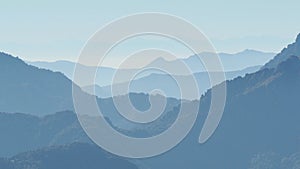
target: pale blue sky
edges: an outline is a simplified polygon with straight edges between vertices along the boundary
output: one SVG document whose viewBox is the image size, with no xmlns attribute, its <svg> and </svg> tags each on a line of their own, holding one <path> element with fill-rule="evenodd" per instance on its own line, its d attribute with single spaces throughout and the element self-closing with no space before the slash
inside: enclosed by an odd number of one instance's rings
<svg viewBox="0 0 300 169">
<path fill-rule="evenodd" d="M 81 49 L 90 36 L 97 30 L 105 24 L 120 17 L 136 13 L 145 12 L 161 12 L 179 16 L 194 24 L 205 33 L 219 52 L 225 52 L 232 53 L 241 51 L 247 48 L 271 52 L 277 52 L 289 43 L 294 41 L 297 34 L 300 33 L 300 24 L 299 20 L 300 16 L 299 8 L 300 4 L 299 0 L 274 1 L 268 0 L 254 0 L 250 1 L 232 0 L 217 1 L 213 0 L 201 1 L 197 0 L 187 1 L 162 1 L 154 0 L 148 1 L 142 0 L 114 1 L 116 0 L 104 1 L 66 1 L 62 2 L 57 0 L 45 1 L 32 0 L 22 1 L 11 0 L 6 2 L 0 1 L 0 19 L 1 23 L 0 30 L 0 50 L 6 52 L 17 55 L 26 60 L 45 60 L 49 61 L 58 60 L 75 60 L 78 56 Z M 122 50 L 116 52 L 122 54 Z M 126 50 L 126 46 L 122 49 Z"/>
</svg>

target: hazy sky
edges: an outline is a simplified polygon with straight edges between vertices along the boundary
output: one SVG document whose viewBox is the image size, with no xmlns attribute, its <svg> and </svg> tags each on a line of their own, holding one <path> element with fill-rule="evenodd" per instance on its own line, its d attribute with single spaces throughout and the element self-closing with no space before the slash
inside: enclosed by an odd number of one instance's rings
<svg viewBox="0 0 300 169">
<path fill-rule="evenodd" d="M 205 33 L 219 52 L 225 52 L 234 53 L 248 48 L 253 49 L 271 52 L 278 52 L 289 43 L 293 42 L 296 36 L 300 31 L 299 13 L 300 0 L 294 0 L 279 1 L 269 0 L 253 0 L 249 1 L 233 0 L 216 1 L 212 0 L 202 1 L 197 0 L 187 1 L 136 0 L 118 1 L 113 0 L 105 1 L 66 1 L 52 0 L 47 2 L 35 0 L 19 1 L 11 0 L 6 2 L 0 1 L 0 19 L 1 23 L 0 30 L 0 50 L 6 52 L 17 55 L 26 60 L 45 60 L 49 61 L 58 60 L 76 60 L 82 47 L 91 35 L 105 24 L 120 17 L 136 13 L 145 12 L 160 12 L 167 13 L 181 17 L 192 23 Z M 122 54 L 130 45 L 124 45 L 123 49 L 115 53 Z"/>
</svg>

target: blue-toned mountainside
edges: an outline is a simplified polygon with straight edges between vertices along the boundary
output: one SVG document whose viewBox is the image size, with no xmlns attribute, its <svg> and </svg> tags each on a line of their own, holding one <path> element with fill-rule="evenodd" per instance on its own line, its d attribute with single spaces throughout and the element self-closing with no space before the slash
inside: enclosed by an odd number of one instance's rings
<svg viewBox="0 0 300 169">
<path fill-rule="evenodd" d="M 195 169 L 202 168 L 220 169 L 223 168 L 246 168 L 265 169 L 265 166 L 271 166 L 270 169 L 288 169 L 297 166 L 299 148 L 300 128 L 299 124 L 300 116 L 299 110 L 300 106 L 298 103 L 300 91 L 300 61 L 298 57 L 292 57 L 281 64 L 275 69 L 265 69 L 242 78 L 238 78 L 228 82 L 228 97 L 223 118 L 216 132 L 208 142 L 202 145 L 198 144 L 197 140 L 210 103 L 210 90 L 201 100 L 200 113 L 195 126 L 186 139 L 174 149 L 160 156 L 148 159 L 142 160 L 138 163 L 140 168 L 153 168 L 157 169 L 170 168 L 178 169 L 187 168 Z M 88 140 L 79 126 L 75 115 L 69 112 L 63 112 L 41 118 L 28 115 L 16 114 L 7 114 L 3 113 L 0 117 L 2 126 L 1 132 L 3 137 L 1 150 L 11 151 L 16 146 L 14 154 L 20 152 L 16 149 L 27 148 L 22 151 L 28 151 L 27 146 L 31 149 L 39 148 L 32 144 L 43 146 L 62 144 Z M 148 106 L 143 101 L 145 98 L 141 96 L 135 96 L 138 101 L 133 104 L 141 104 L 139 109 L 144 109 Z M 137 135 L 146 131 L 136 130 L 133 128 L 130 134 Z M 102 101 L 103 105 L 110 105 L 111 99 Z M 285 162 L 275 163 L 277 159 L 285 159 Z M 40 145 L 39 140 L 45 140 L 44 145 Z M 269 152 L 274 152 L 277 156 L 269 155 Z M 4 160 L 5 165 L 13 165 Z M 149 130 L 155 129 L 154 125 Z M 33 131 L 35 134 L 29 134 Z"/>
<path fill-rule="evenodd" d="M 300 152 L 292 153 L 293 154 L 284 155 L 272 152 L 268 152 L 266 153 L 260 153 L 254 156 L 251 161 L 251 167 L 248 169 L 267 169 L 265 168 L 274 169 L 297 169 L 299 168 L 300 160 Z"/>
<path fill-rule="evenodd" d="M 298 55 L 294 56 L 290 53 L 290 57 L 279 63 L 276 67 L 259 70 L 259 71 L 233 80 L 227 81 L 227 97 L 225 111 L 222 119 L 218 128 L 212 137 L 204 144 L 198 144 L 198 138 L 209 108 L 211 99 L 211 89 L 201 98 L 199 114 L 196 124 L 188 136 L 176 147 L 168 152 L 153 158 L 138 160 L 139 168 L 166 169 L 164 168 L 181 169 L 185 168 L 194 169 L 202 168 L 219 169 L 229 168 L 270 169 L 283 169 L 298 168 L 299 155 L 300 149 L 300 127 L 299 123 L 300 119 L 300 60 Z M 58 114 L 44 117 L 37 117 L 21 114 L 7 114 L 3 113 L 0 118 L 4 119 L 0 122 L 2 138 L 8 139 L 2 139 L 5 144 L 0 145 L 6 148 L 0 150 L 6 150 L 5 155 L 19 153 L 18 148 L 14 149 L 14 145 L 21 145 L 21 151 L 27 151 L 27 146 L 31 149 L 37 148 L 32 144 L 39 144 L 33 140 L 47 140 L 40 147 L 56 144 L 63 144 L 78 140 L 89 141 L 80 128 L 75 116 L 63 115 Z M 178 100 L 174 99 L 169 99 L 169 105 L 167 110 L 162 119 L 162 123 L 155 123 L 147 128 L 150 132 L 160 131 L 161 124 L 165 125 L 174 121 L 170 120 L 175 116 L 178 108 Z M 136 106 L 140 109 L 146 109 L 149 105 L 143 94 L 135 94 L 131 98 Z M 110 114 L 116 113 L 115 109 L 111 106 L 111 98 L 98 100 L 104 111 Z M 145 133 L 144 128 L 136 130 L 136 126 L 130 126 L 131 131 L 125 131 L 131 135 L 140 136 L 141 133 Z M 40 160 L 31 160 L 30 154 L 22 159 L 32 165 L 32 161 L 42 161 Z M 1 159 L 2 164 L 8 166 L 12 164 L 10 159 Z M 62 159 L 69 159 L 64 154 Z M 42 162 L 36 162 L 39 164 L 47 164 Z M 189 104 L 195 104 L 192 102 L 185 102 Z M 33 130 L 35 134 L 30 134 Z M 55 141 L 51 140 L 56 137 Z M 23 124 L 19 126 L 16 124 Z"/>
<path fill-rule="evenodd" d="M 198 117 L 197 122 L 190 134 L 180 145 L 169 152 L 160 156 L 144 161 L 149 168 L 161 169 L 166 168 L 205 168 L 216 169 L 227 168 L 286 169 L 298 167 L 299 156 L 294 155 L 300 152 L 300 127 L 299 123 L 300 119 L 300 60 L 298 56 L 293 56 L 282 62 L 275 68 L 262 70 L 227 82 L 227 100 L 224 114 L 218 128 L 212 137 L 206 143 L 201 145 L 197 143 L 202 126 L 210 105 L 211 89 L 201 99 L 200 113 Z M 273 160 L 269 160 L 270 157 L 263 155 L 272 152 L 279 155 L 279 159 L 288 159 L 276 165 Z"/>
<path fill-rule="evenodd" d="M 295 42 L 291 44 L 290 44 L 285 48 L 278 54 L 269 62 L 264 66 L 263 66 L 262 70 L 264 68 L 274 68 L 283 61 L 287 60 L 289 57 L 294 55 L 296 56 L 300 56 L 300 34 L 298 34 L 298 35 Z"/>
<path fill-rule="evenodd" d="M 69 110 L 73 110 L 72 97 L 72 81 L 66 78 L 62 73 L 49 71 L 49 70 L 40 69 L 36 67 L 28 65 L 20 59 L 4 53 L 0 53 L 0 77 L 1 81 L 0 86 L 0 112 L 16 112 L 33 114 L 38 115 L 42 115 L 60 111 Z"/>
<path fill-rule="evenodd" d="M 70 111 L 64 111 L 40 117 L 27 114 L 15 113 L 0 113 L 0 131 L 1 135 L 0 144 L 0 157 L 5 157 L 14 155 L 21 152 L 53 145 L 61 145 L 76 142 L 84 142 L 91 143 L 90 139 L 87 136 L 80 125 L 78 120 L 76 114 Z M 176 119 L 178 111 L 178 100 L 169 98 L 167 101 L 166 109 L 158 119 L 150 123 L 144 125 L 130 122 L 121 116 L 114 105 L 112 98 L 108 98 L 106 99 L 99 99 L 99 104 L 102 111 L 110 117 L 107 121 L 117 130 L 127 135 L 138 137 L 147 137 L 158 134 L 170 126 Z M 130 94 L 130 97 L 134 106 L 140 110 L 145 110 L 149 108 L 150 104 L 148 95 L 142 94 Z M 89 120 L 94 120 L 94 117 L 85 117 Z M 121 99 L 126 96 L 120 96 Z M 158 98 L 162 96 L 154 96 Z"/>
<path fill-rule="evenodd" d="M 15 113 L 0 113 L 0 131 L 1 135 L 0 144 L 0 157 L 6 157 L 14 155 L 21 152 L 48 146 L 54 145 L 58 145 L 75 142 L 90 142 L 89 138 L 85 134 L 77 120 L 77 118 L 75 114 L 71 112 L 60 112 L 52 115 L 48 115 L 44 117 L 39 117 L 25 114 Z"/>
<path fill-rule="evenodd" d="M 62 74 L 62 73 L 38 68 L 27 64 L 20 59 L 4 53 L 0 53 L 0 78 L 3 79 L 0 84 L 0 112 L 13 113 L 23 113 L 41 116 L 51 114 L 62 111 L 73 110 L 72 87 L 72 81 Z M 133 102 L 138 102 L 140 103 L 135 105 L 138 107 L 143 107 L 147 103 L 147 99 L 143 99 L 140 97 L 148 98 L 150 95 L 138 94 L 133 94 L 129 97 L 132 97 Z M 103 113 L 109 117 L 110 117 L 112 111 L 112 102 L 106 105 L 106 101 L 102 102 L 101 99 L 97 98 L 101 106 L 101 108 L 107 110 Z M 142 100 L 146 102 L 140 102 Z"/>
<path fill-rule="evenodd" d="M 93 145 L 87 144 L 78 143 L 74 143 L 63 146 L 54 146 L 32 151 L 19 154 L 10 158 L 6 158 L 0 159 L 0 168 L 7 169 L 98 169 L 102 168 L 113 169 L 138 169 L 136 165 L 126 160 L 119 157 L 114 156 L 102 150 L 98 147 Z"/>
</svg>

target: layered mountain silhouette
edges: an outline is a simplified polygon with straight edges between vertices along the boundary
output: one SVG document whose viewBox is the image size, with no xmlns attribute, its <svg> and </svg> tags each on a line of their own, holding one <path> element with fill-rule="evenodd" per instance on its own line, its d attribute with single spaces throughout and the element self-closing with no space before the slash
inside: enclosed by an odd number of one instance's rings
<svg viewBox="0 0 300 169">
<path fill-rule="evenodd" d="M 91 141 L 82 128 L 75 113 L 70 111 L 65 111 L 59 112 L 50 115 L 42 116 L 36 116 L 20 113 L 0 113 L 0 131 L 1 135 L 0 144 L 0 157 L 8 157 L 22 152 L 47 146 L 69 144 L 75 142 L 80 142 L 93 143 Z M 107 115 L 107 121 L 112 127 L 126 135 L 137 137 L 148 137 L 159 134 L 169 127 L 175 120 L 179 111 L 178 107 L 180 103 L 178 100 L 169 98 L 167 99 L 166 108 L 161 117 L 151 123 L 145 124 L 133 123 L 123 117 L 118 112 L 111 97 L 106 99 L 99 99 L 99 106 L 103 113 Z M 148 109 L 150 105 L 149 100 L 149 96 L 144 94 L 133 94 L 133 93 L 128 96 L 132 99 L 132 104 L 138 109 L 142 111 Z M 96 118 L 87 116 L 86 120 L 93 120 Z M 122 99 L 127 96 L 120 96 L 120 99 Z M 155 97 L 162 97 L 160 96 L 152 96 Z"/>
<path fill-rule="evenodd" d="M 151 93 L 154 89 L 158 89 L 164 92 L 167 97 L 179 98 L 178 99 L 182 98 L 179 88 L 179 86 L 182 88 L 190 86 L 190 84 L 186 83 L 182 85 L 180 84 L 176 84 L 176 79 L 179 79 L 181 81 L 186 81 L 191 78 L 192 75 L 195 79 L 197 86 L 198 84 L 199 96 L 200 96 L 206 92 L 206 91 L 212 87 L 210 81 L 208 72 L 199 72 L 189 75 L 170 75 L 159 73 L 152 73 L 149 75 L 133 80 L 129 83 L 129 87 L 129 92 L 136 93 Z M 112 88 L 116 89 L 120 88 L 124 88 L 128 85 L 127 81 L 123 83 L 120 83 L 101 87 L 97 85 L 95 86 L 87 86 L 83 87 L 83 90 L 90 94 L 94 94 L 100 97 L 110 97 L 118 95 L 124 95 L 127 91 L 123 91 L 112 93 Z M 230 80 L 240 76 L 242 77 L 249 73 L 253 73 L 260 69 L 260 66 L 253 66 L 255 67 L 250 67 L 243 70 L 235 71 L 225 72 L 225 79 Z M 190 99 L 188 100 L 196 99 L 200 99 L 198 98 L 187 97 L 182 99 Z M 219 72 L 211 72 L 211 74 L 217 73 Z M 161 83 L 154 83 L 159 82 Z"/>
<path fill-rule="evenodd" d="M 25 113 L 33 115 L 41 116 L 51 114 L 62 111 L 69 110 L 73 110 L 72 87 L 72 81 L 65 76 L 59 72 L 55 72 L 48 70 L 42 69 L 29 65 L 20 59 L 4 53 L 0 53 L 0 78 L 3 79 L 0 85 L 0 112 L 18 113 Z M 103 105 L 104 110 L 107 105 Z M 109 116 L 110 112 L 105 115 Z M 100 99 L 97 100 L 101 103 Z M 135 100 L 140 100 L 138 99 L 132 99 Z"/>
<path fill-rule="evenodd" d="M 201 99 L 199 116 L 196 124 L 187 138 L 178 146 L 169 152 L 155 158 L 146 160 L 147 167 L 159 169 L 168 168 L 209 168 L 214 169 L 227 168 L 284 169 L 298 167 L 296 162 L 299 161 L 298 151 L 300 153 L 300 127 L 299 123 L 300 117 L 300 106 L 298 101 L 300 97 L 300 58 L 291 54 L 289 58 L 279 64 L 275 68 L 265 69 L 259 71 L 227 82 L 227 100 L 224 114 L 218 128 L 212 137 L 203 145 L 198 144 L 198 138 L 209 108 L 211 99 L 211 89 Z M 273 157 L 264 156 L 270 152 L 280 155 L 278 160 L 286 159 L 286 163 L 282 162 L 275 163 Z"/>
<path fill-rule="evenodd" d="M 223 64 L 224 68 L 226 72 L 240 71 L 249 67 L 254 67 L 263 65 L 269 61 L 275 54 L 275 53 L 256 51 L 257 50 L 246 49 L 246 50 L 239 52 L 231 54 L 227 53 L 219 53 L 219 56 Z M 197 73 L 206 71 L 198 57 L 211 57 L 214 53 L 204 52 L 197 55 L 199 56 L 193 55 L 186 58 L 181 58 L 173 60 L 165 60 L 164 58 L 160 57 L 148 64 L 149 67 L 163 67 L 167 65 L 174 67 L 178 66 L 178 62 L 183 62 L 187 64 L 191 69 L 193 73 Z M 54 71 L 58 71 L 63 73 L 70 79 L 72 79 L 76 63 L 69 61 L 64 61 L 59 61 L 52 62 L 32 61 L 28 61 L 27 63 L 34 66 L 41 68 L 48 69 Z M 113 68 L 105 67 L 101 67 L 101 71 L 105 72 L 100 76 L 111 76 L 116 70 Z M 77 65 L 85 69 L 95 69 L 95 67 L 87 66 L 79 64 Z M 98 80 L 103 80 L 102 84 L 98 82 L 99 86 L 108 85 L 106 79 L 95 79 Z M 124 71 L 136 71 L 136 69 L 131 68 L 129 69 L 124 69 Z M 174 75 L 181 75 L 182 72 L 177 72 L 179 73 L 174 72 Z"/>
<path fill-rule="evenodd" d="M 198 144 L 198 138 L 209 108 L 211 99 L 211 90 L 207 91 L 200 101 L 199 115 L 196 124 L 188 136 L 176 147 L 168 152 L 153 158 L 138 160 L 138 168 L 147 168 L 163 169 L 168 168 L 179 169 L 186 168 L 195 169 L 202 168 L 219 169 L 227 168 L 272 169 L 283 169 L 298 168 L 300 145 L 300 110 L 299 98 L 300 94 L 300 61 L 299 56 L 295 51 L 295 45 L 299 40 L 299 35 L 295 44 L 289 45 L 284 51 L 285 55 L 277 55 L 275 60 L 280 59 L 275 66 L 267 67 L 253 73 L 227 81 L 227 97 L 225 111 L 219 126 L 213 136 L 204 144 Z M 54 115 L 39 117 L 21 114 L 13 114 L 9 112 L 33 112 L 40 115 L 51 110 L 55 112 L 54 107 L 59 110 L 58 102 L 55 98 L 47 111 L 42 111 L 47 105 L 41 106 L 37 103 L 43 104 L 53 94 L 60 96 L 68 96 L 65 90 L 60 93 L 52 90 L 64 87 L 63 82 L 68 82 L 70 86 L 72 82 L 59 73 L 55 73 L 29 66 L 20 60 L 5 54 L 1 54 L 1 70 L 6 73 L 0 72 L 2 79 L 7 80 L 3 84 L 0 108 L 10 113 L 0 113 L 1 149 L 2 156 L 14 155 L 20 152 L 51 145 L 68 144 L 76 141 L 89 142 L 77 121 L 76 116 L 70 112 L 60 113 Z M 40 168 L 56 165 L 55 161 L 64 167 L 72 168 L 72 164 L 65 164 L 63 160 L 69 159 L 70 154 L 76 155 L 79 150 L 81 156 L 87 155 L 88 159 L 94 158 L 94 154 L 80 148 L 73 151 L 72 146 L 68 145 L 52 148 L 47 148 L 29 152 L 0 160 L 0 168 L 7 168 L 11 167 L 20 168 L 26 166 Z M 159 132 L 162 123 L 167 124 L 174 122 L 165 119 L 173 119 L 178 108 L 178 100 L 169 99 L 168 110 L 160 123 L 156 123 L 140 130 L 139 126 L 131 126 L 124 131 L 135 137 L 149 129 L 152 133 Z M 35 89 L 35 85 L 31 88 L 27 86 L 37 80 L 37 89 L 52 89 L 51 93 L 37 94 L 37 99 L 46 99 L 39 102 L 28 100 L 36 93 L 24 89 Z M 139 109 L 147 109 L 148 105 L 145 95 L 135 95 L 131 98 Z M 117 113 L 111 105 L 111 98 L 98 100 L 103 106 L 103 110 L 112 110 L 107 112 Z M 50 77 L 59 79 L 61 75 L 60 85 L 49 87 L 50 81 L 45 81 Z M 9 96 L 8 101 L 4 100 L 8 92 L 16 91 L 22 93 Z M 29 77 L 30 81 L 25 78 L 32 74 L 27 72 L 34 72 L 35 76 Z M 15 108 L 13 103 L 14 97 L 18 96 Z M 20 78 L 15 78 L 19 72 L 23 74 Z M 102 158 L 111 165 L 109 158 Z M 26 106 L 22 105 L 26 98 L 28 101 Z M 78 160 L 77 166 L 81 166 L 82 161 Z M 115 165 L 123 162 L 114 161 Z M 195 103 L 186 101 L 189 105 Z M 37 105 L 38 109 L 30 107 Z M 58 169 L 61 166 L 53 166 Z M 61 161 L 55 158 L 60 157 Z M 275 61 L 273 60 L 267 65 Z"/>
<path fill-rule="evenodd" d="M 128 92 L 137 93 L 150 93 L 154 89 L 161 89 L 167 97 L 181 98 L 181 94 L 179 92 L 178 86 L 174 80 L 174 78 L 184 80 L 189 79 L 191 75 L 196 78 L 199 89 L 199 95 L 202 95 L 207 90 L 212 87 L 209 80 L 208 75 L 199 57 L 201 58 L 214 56 L 216 54 L 205 52 L 195 55 L 186 58 L 182 58 L 168 61 L 161 57 L 148 64 L 147 67 L 159 67 L 165 70 L 171 70 L 172 74 L 170 75 L 160 71 L 151 70 L 143 71 L 131 80 L 132 77 L 126 78 L 128 74 L 134 74 L 139 71 L 136 69 L 125 69 L 117 70 L 124 74 L 118 77 L 118 82 L 113 84 L 114 75 L 117 71 L 116 69 L 107 67 L 101 67 L 99 68 L 91 66 L 87 66 L 67 61 L 45 62 L 27 62 L 38 67 L 63 72 L 69 79 L 73 78 L 75 66 L 88 71 L 89 71 L 98 69 L 95 77 L 95 84 L 89 84 L 81 85 L 82 89 L 89 94 L 96 95 L 101 98 L 106 97 L 110 97 L 127 94 Z M 219 55 L 225 70 L 226 80 L 230 80 L 239 76 L 243 76 L 249 73 L 253 73 L 260 69 L 261 65 L 265 64 L 269 59 L 275 55 L 274 53 L 267 53 L 248 49 L 234 54 L 220 53 Z M 111 93 L 111 88 L 127 88 L 127 82 L 130 80 L 130 86 L 129 91 Z M 181 69 L 177 69 L 184 63 L 191 69 L 191 73 L 187 74 Z M 182 99 L 198 99 L 200 98 L 186 97 Z M 158 81 L 161 83 L 154 83 Z"/>
<path fill-rule="evenodd" d="M 169 152 L 157 157 L 144 161 L 149 168 L 163 169 L 164 167 L 171 168 L 209 168 L 213 169 L 228 168 L 248 168 L 256 166 L 262 166 L 265 162 L 263 158 L 257 159 L 262 154 L 270 152 L 274 152 L 283 156 L 290 156 L 295 153 L 300 152 L 300 127 L 299 123 L 300 117 L 300 106 L 298 102 L 300 94 L 300 61 L 298 57 L 294 56 L 278 65 L 275 69 L 265 69 L 252 74 L 247 75 L 243 78 L 238 78 L 227 82 L 228 90 L 225 112 L 217 130 L 211 138 L 204 144 L 198 144 L 198 138 L 209 108 L 211 95 L 210 91 L 201 99 L 199 116 L 196 124 L 191 132 L 185 140 L 175 148 Z M 274 167 L 271 169 L 280 169 Z M 254 159 L 256 162 L 251 161 Z M 179 159 L 174 161 L 173 159 Z"/>
<path fill-rule="evenodd" d="M 246 49 L 246 50 L 239 52 L 231 54 L 227 53 L 220 53 L 218 54 L 223 67 L 225 72 L 229 72 L 238 71 L 249 68 L 250 67 L 260 66 L 264 64 L 270 60 L 275 54 L 248 49 Z M 182 62 L 186 64 L 193 73 L 205 72 L 207 71 L 204 65 L 204 64 L 199 58 L 213 57 L 217 55 L 214 53 L 207 52 L 203 52 L 196 55 L 193 55 L 187 58 L 173 60 L 169 61 L 164 59 L 162 57 L 155 60 L 148 65 L 150 67 L 160 67 L 164 70 L 173 70 L 173 71 L 175 75 L 185 75 L 177 68 L 182 66 Z"/>
<path fill-rule="evenodd" d="M 228 82 L 228 96 L 225 113 L 217 131 L 209 141 L 202 145 L 198 144 L 198 137 L 210 103 L 210 90 L 201 100 L 200 113 L 196 125 L 186 139 L 174 149 L 160 156 L 149 159 L 142 160 L 138 163 L 141 168 L 171 168 L 180 169 L 184 167 L 191 168 L 210 168 L 214 169 L 227 168 L 249 168 L 264 169 L 264 167 L 270 165 L 274 167 L 270 169 L 289 169 L 285 166 L 296 166 L 296 161 L 299 161 L 297 154 L 299 145 L 299 140 L 300 126 L 297 124 L 300 119 L 298 99 L 300 92 L 299 86 L 300 82 L 300 59 L 295 56 L 282 63 L 276 69 L 265 69 Z M 2 133 L 7 133 L 1 141 L 12 142 L 16 144 L 2 144 L 1 150 L 12 151 L 11 148 L 17 145 L 22 145 L 26 148 L 32 142 L 30 149 L 38 148 L 32 144 L 39 144 L 33 140 L 47 140 L 39 147 L 58 144 L 72 143 L 72 141 L 83 141 L 88 139 L 81 130 L 77 123 L 76 116 L 70 112 L 63 112 L 41 118 L 20 114 L 2 114 Z M 267 152 L 274 152 L 279 155 L 280 159 L 287 159 L 284 163 L 280 164 L 280 168 L 275 168 L 276 158 Z M 130 135 L 139 135 L 140 131 L 132 129 Z M 5 165 L 13 165 L 5 160 L 4 160 Z M 33 131 L 40 134 L 34 135 L 29 132 Z M 107 100 L 104 104 L 108 104 L 112 100 Z M 12 130 L 5 131 L 10 128 L 6 126 L 11 126 Z M 28 124 L 44 124 L 42 125 L 31 125 Z M 11 152 L 10 155 L 19 151 Z M 23 124 L 18 127 L 16 124 Z M 24 152 L 29 149 L 23 149 Z"/>
<path fill-rule="evenodd" d="M 119 157 L 114 156 L 102 150 L 98 147 L 93 145 L 80 143 L 75 143 L 62 146 L 56 146 L 48 147 L 36 150 L 18 154 L 10 158 L 4 158 L 0 159 L 0 168 L 7 169 L 84 169 L 82 168 L 91 169 L 98 169 L 102 168 L 117 169 L 137 169 L 137 166 L 130 162 L 126 160 Z"/>
</svg>

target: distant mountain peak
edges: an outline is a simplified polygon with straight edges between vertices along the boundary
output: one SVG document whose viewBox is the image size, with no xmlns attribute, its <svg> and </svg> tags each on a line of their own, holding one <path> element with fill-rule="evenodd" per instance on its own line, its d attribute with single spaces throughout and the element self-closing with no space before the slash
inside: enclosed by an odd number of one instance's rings
<svg viewBox="0 0 300 169">
<path fill-rule="evenodd" d="M 240 52 L 237 53 L 243 53 L 252 52 L 256 53 L 260 53 L 262 52 L 257 50 L 251 49 L 246 49 Z"/>
</svg>

